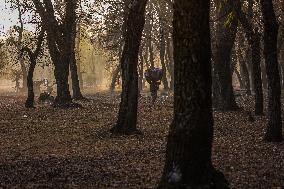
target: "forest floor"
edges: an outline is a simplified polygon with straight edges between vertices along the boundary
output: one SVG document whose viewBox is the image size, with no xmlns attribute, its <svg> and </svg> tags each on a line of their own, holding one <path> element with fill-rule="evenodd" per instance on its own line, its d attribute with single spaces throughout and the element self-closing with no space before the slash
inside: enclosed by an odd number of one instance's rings
<svg viewBox="0 0 284 189">
<path fill-rule="evenodd" d="M 57 109 L 47 106 L 39 106 L 35 109 L 30 110 L 24 109 L 24 97 L 1 94 L 0 100 L 0 188 L 118 188 L 122 189 L 131 188 L 155 188 L 158 184 L 163 168 L 165 152 L 166 138 L 172 117 L 173 105 L 173 98 L 167 96 L 159 97 L 156 107 L 151 105 L 150 98 L 143 95 L 139 102 L 139 117 L 138 126 L 144 135 L 126 136 L 111 136 L 109 130 L 115 122 L 120 98 L 118 93 L 113 94 L 101 93 L 87 95 L 89 102 L 80 102 L 84 108 L 78 109 Z M 223 172 L 233 188 L 245 189 L 249 188 L 262 189 L 284 189 L 284 143 L 267 143 L 263 142 L 266 125 L 266 117 L 255 117 L 255 121 L 250 121 L 247 111 L 251 111 L 253 104 L 252 97 L 237 97 L 238 103 L 245 110 L 223 113 L 214 111 L 215 127 L 215 133 L 213 151 L 213 160 L 215 167 Z"/>
</svg>

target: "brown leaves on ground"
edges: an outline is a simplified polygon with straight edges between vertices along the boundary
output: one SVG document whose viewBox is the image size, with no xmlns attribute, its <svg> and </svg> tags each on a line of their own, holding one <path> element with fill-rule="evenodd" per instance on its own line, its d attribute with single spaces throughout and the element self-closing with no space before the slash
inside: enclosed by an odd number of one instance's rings
<svg viewBox="0 0 284 189">
<path fill-rule="evenodd" d="M 162 172 L 164 161 L 166 138 L 172 117 L 172 97 L 160 97 L 155 107 L 151 105 L 151 99 L 144 95 L 139 101 L 139 117 L 138 126 L 144 135 L 126 136 L 111 136 L 109 130 L 115 122 L 118 110 L 119 100 L 119 94 L 100 93 L 88 96 L 90 101 L 80 102 L 84 108 L 78 109 L 56 109 L 46 106 L 41 106 L 31 110 L 24 109 L 24 97 L 0 96 L 0 144 L 0 187 L 33 188 L 153 188 L 157 186 Z M 213 161 L 216 168 L 224 172 L 231 185 L 231 188 L 284 188 L 284 144 L 266 143 L 262 141 L 266 125 L 266 117 L 257 117 L 255 122 L 249 121 L 246 112 L 252 108 L 252 97 L 239 97 L 239 105 L 245 107 L 246 111 L 242 111 L 225 113 L 215 112 L 215 135 L 213 151 Z"/>
</svg>

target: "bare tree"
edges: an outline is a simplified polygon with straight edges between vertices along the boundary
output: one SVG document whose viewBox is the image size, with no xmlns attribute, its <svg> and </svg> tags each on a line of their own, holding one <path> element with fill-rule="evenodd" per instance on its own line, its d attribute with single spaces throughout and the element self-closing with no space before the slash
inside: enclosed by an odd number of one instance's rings
<svg viewBox="0 0 284 189">
<path fill-rule="evenodd" d="M 148 0 L 130 0 L 128 5 L 129 9 L 125 14 L 126 18 L 126 31 L 124 37 L 125 44 L 123 49 L 121 61 L 122 83 L 122 90 L 120 106 L 117 123 L 111 130 L 114 133 L 130 134 L 137 132 L 136 123 L 137 125 L 137 117 L 138 95 L 138 57 L 142 34 L 145 22 L 145 8 Z"/>
</svg>

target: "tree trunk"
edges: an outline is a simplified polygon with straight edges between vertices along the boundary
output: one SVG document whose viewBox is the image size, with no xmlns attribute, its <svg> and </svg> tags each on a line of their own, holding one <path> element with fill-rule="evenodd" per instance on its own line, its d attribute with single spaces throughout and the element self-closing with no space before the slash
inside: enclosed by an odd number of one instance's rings
<svg viewBox="0 0 284 189">
<path fill-rule="evenodd" d="M 219 189 L 228 188 L 227 183 L 222 173 L 216 171 L 213 166 L 211 158 L 213 137 L 213 115 L 212 110 L 211 87 L 212 83 L 211 76 L 211 51 L 210 38 L 209 15 L 209 0 L 175 0 L 173 24 L 174 51 L 175 71 L 174 119 L 171 125 L 167 143 L 166 158 L 162 179 L 159 188 L 163 189 L 174 188 L 217 188 Z"/>
<path fill-rule="evenodd" d="M 284 61 L 282 57 L 281 60 L 282 62 L 280 64 L 280 68 L 282 77 L 281 84 L 281 89 L 283 89 L 284 87 Z"/>
<path fill-rule="evenodd" d="M 267 79 L 266 70 L 265 62 L 262 58 L 261 63 L 261 72 L 262 76 L 263 90 L 265 93 L 268 89 L 268 83 Z"/>
<path fill-rule="evenodd" d="M 84 98 L 81 92 L 79 79 L 78 74 L 76 62 L 75 53 L 73 50 L 72 55 L 71 59 L 72 57 L 72 59 L 70 63 L 70 67 L 72 83 L 73 98 L 76 100 L 80 100 L 84 99 Z"/>
<path fill-rule="evenodd" d="M 155 67 L 154 59 L 154 55 L 152 41 L 152 37 L 150 33 L 148 41 L 148 47 L 150 62 L 150 67 L 153 68 Z"/>
<path fill-rule="evenodd" d="M 147 44 L 149 53 L 150 67 L 153 68 L 155 67 L 154 59 L 154 55 L 152 41 L 152 34 L 153 22 L 152 24 L 151 19 L 150 17 L 147 24 L 149 28 L 148 30 L 147 37 Z M 149 12 L 151 13 L 153 9 L 153 7 L 152 3 L 153 2 L 149 3 Z"/>
<path fill-rule="evenodd" d="M 68 58 L 63 58 L 64 61 L 56 63 L 55 67 L 54 72 L 55 77 L 57 86 L 57 95 L 55 99 L 54 105 L 58 107 L 68 107 L 72 101 L 71 95 L 70 94 L 68 81 L 69 71 L 69 63 Z"/>
<path fill-rule="evenodd" d="M 76 35 L 77 31 L 76 16 L 75 9 L 74 7 L 74 12 L 71 9 L 70 12 L 72 11 L 72 14 L 69 19 L 72 20 L 69 24 L 70 32 L 71 33 L 67 35 L 69 38 L 70 42 L 70 46 L 69 48 L 71 56 L 70 59 L 70 68 L 72 83 L 73 99 L 77 100 L 81 100 L 84 99 L 83 95 L 82 95 L 80 87 L 80 83 L 78 75 L 78 72 L 77 63 L 79 63 L 80 59 L 79 60 L 80 54 L 79 55 L 80 45 L 80 20 L 79 23 L 79 34 L 77 46 L 78 54 L 78 61 L 76 61 L 76 51 L 75 53 L 76 45 Z"/>
<path fill-rule="evenodd" d="M 73 104 L 72 103 L 72 99 L 70 94 L 68 81 L 69 71 L 70 66 L 73 66 L 72 67 L 76 64 L 75 57 L 75 48 L 76 26 L 76 16 L 77 0 L 69 0 L 71 1 L 66 1 L 66 11 L 65 22 L 63 30 L 63 40 L 65 46 L 61 45 L 61 62 L 57 63 L 55 66 L 55 76 L 57 83 L 57 96 L 55 100 L 55 105 L 61 107 L 68 107 Z M 79 82 L 75 82 L 72 83 L 74 83 L 79 86 Z M 74 78 L 74 74 L 73 76 L 72 80 Z M 77 74 L 77 69 L 76 72 Z M 77 79 L 78 81 L 78 76 Z"/>
<path fill-rule="evenodd" d="M 77 31 L 77 41 L 76 45 L 77 59 L 76 58 L 77 66 L 77 71 L 79 82 L 79 86 L 82 91 L 83 89 L 83 80 L 81 68 L 81 61 L 80 52 L 81 36 L 81 16 L 78 21 L 77 28 L 78 26 Z M 72 75 L 72 72 L 71 73 Z"/>
<path fill-rule="evenodd" d="M 244 57 L 239 57 L 239 61 L 241 74 L 242 77 L 244 82 L 244 86 L 246 90 L 246 94 L 249 95 L 251 95 L 250 82 L 250 77 L 247 66 L 243 58 Z M 241 54 L 240 56 L 242 56 Z"/>
<path fill-rule="evenodd" d="M 243 87 L 244 89 L 244 84 L 240 73 L 236 68 L 234 71 L 235 72 L 239 82 L 241 90 Z"/>
<path fill-rule="evenodd" d="M 251 47 L 252 55 L 252 73 L 255 92 L 255 115 L 262 115 L 263 113 L 263 92 L 262 88 L 261 69 L 261 65 L 260 67 L 261 62 L 260 49 L 260 39 L 261 41 L 260 35 L 257 30 L 255 32 L 252 38 L 252 43 Z"/>
<path fill-rule="evenodd" d="M 143 75 L 144 65 L 143 51 L 144 50 L 140 48 L 139 55 L 140 59 L 139 74 L 139 79 L 138 83 L 139 93 L 140 95 L 140 93 L 143 89 L 143 81 L 144 73 Z"/>
<path fill-rule="evenodd" d="M 34 98 L 33 81 L 33 77 L 34 71 L 36 64 L 36 58 L 32 56 L 30 56 L 30 64 L 27 77 L 27 81 L 28 95 L 25 103 L 25 107 L 28 108 L 34 108 Z"/>
<path fill-rule="evenodd" d="M 119 79 L 121 70 L 121 64 L 119 63 L 115 69 L 112 74 L 112 78 L 109 90 L 111 91 L 109 92 L 113 92 L 115 90 L 116 82 Z M 122 54 L 123 48 L 122 50 L 123 46 L 121 45 L 119 49 L 118 56 L 120 62 L 121 60 Z"/>
<path fill-rule="evenodd" d="M 268 83 L 268 122 L 267 129 L 264 140 L 271 142 L 278 142 L 282 141 L 282 132 L 281 111 L 281 101 L 280 103 L 281 95 L 280 79 L 278 67 L 277 52 L 277 44 L 278 30 L 279 26 L 274 12 L 272 0 L 260 0 L 263 17 L 264 27 L 264 53 Z"/>
<path fill-rule="evenodd" d="M 24 62 L 24 59 L 21 59 L 20 61 L 20 65 L 22 73 L 23 84 L 22 88 L 22 92 L 26 92 L 27 90 L 27 79 L 28 75 L 27 77 L 27 71 L 26 66 Z"/>
<path fill-rule="evenodd" d="M 172 54 L 173 52 L 170 38 L 167 38 L 167 43 L 166 47 L 168 59 L 168 68 L 171 78 L 170 85 L 170 89 L 173 90 L 174 88 L 174 62 Z"/>
<path fill-rule="evenodd" d="M 125 43 L 121 59 L 122 77 L 122 90 L 120 106 L 117 123 L 111 130 L 112 133 L 128 134 L 137 133 L 136 123 L 137 125 L 137 117 L 138 95 L 138 73 L 137 69 L 138 65 L 138 59 L 139 47 L 141 42 L 142 34 L 145 22 L 145 8 L 148 0 L 142 0 L 138 1 L 134 0 L 131 0 L 129 6 L 130 8 L 127 16 L 126 23 L 127 30 L 126 28 Z"/>
<path fill-rule="evenodd" d="M 253 3 L 251 0 L 249 3 L 249 12 L 251 16 L 247 18 L 241 7 L 241 1 L 239 0 L 237 2 L 238 4 L 236 11 L 237 9 L 237 15 L 245 31 L 247 39 L 251 49 L 250 48 L 251 56 L 251 63 L 252 67 L 251 71 L 252 73 L 253 86 L 255 94 L 255 115 L 262 115 L 263 113 L 263 92 L 262 88 L 261 69 L 261 57 L 260 48 L 261 38 L 257 27 L 254 32 L 251 21 L 251 18 L 253 16 L 253 10 L 252 12 Z"/>
<path fill-rule="evenodd" d="M 232 78 L 230 64 L 231 54 L 235 39 L 236 35 L 238 22 L 234 16 L 229 24 L 226 24 L 227 18 L 232 11 L 235 5 L 234 0 L 229 0 L 227 1 L 222 1 L 219 13 L 220 20 L 217 24 L 216 29 L 217 27 L 216 36 L 216 52 L 214 56 L 214 70 L 215 74 L 214 75 L 216 80 L 213 84 L 214 93 L 213 94 L 213 100 L 214 106 L 217 110 L 226 111 L 234 110 L 238 109 L 233 91 L 232 82 Z"/>
<path fill-rule="evenodd" d="M 53 106 L 62 107 L 74 107 L 70 93 L 69 88 L 68 80 L 70 63 L 72 60 L 72 51 L 74 51 L 73 37 L 76 32 L 76 16 L 77 0 L 70 0 L 65 2 L 65 17 L 62 21 L 62 25 L 59 24 L 54 14 L 54 7 L 52 1 L 43 1 L 33 0 L 33 3 L 42 20 L 42 24 L 47 34 L 47 41 L 51 58 L 55 66 L 54 73 L 56 79 L 57 89 L 57 95 Z"/>
<path fill-rule="evenodd" d="M 110 86 L 110 90 L 112 93 L 115 89 L 115 85 L 118 78 L 119 74 L 121 70 L 121 65 L 119 65 L 121 64 L 117 65 L 116 69 L 114 70 L 112 74 L 112 78 Z"/>
<path fill-rule="evenodd" d="M 247 95 L 251 95 L 250 82 L 250 77 L 247 65 L 245 62 L 245 59 L 243 55 L 244 41 L 245 40 L 243 35 L 241 34 L 238 38 L 238 57 L 240 68 L 240 73 L 243 79 L 244 83 L 244 88 L 246 89 L 246 93 Z M 248 56 L 246 52 L 245 55 L 246 56 Z"/>
<path fill-rule="evenodd" d="M 41 29 L 41 31 L 38 37 L 37 42 L 36 48 L 34 52 L 32 52 L 32 50 L 27 47 L 25 47 L 21 50 L 22 52 L 26 51 L 28 53 L 30 61 L 30 64 L 27 77 L 27 83 L 28 95 L 25 103 L 25 107 L 28 108 L 34 108 L 34 101 L 33 76 L 36 64 L 36 61 L 41 49 L 42 43 L 44 39 L 44 33 L 45 33 L 44 29 Z"/>
<path fill-rule="evenodd" d="M 164 30 L 163 26 L 164 27 L 162 19 L 161 18 L 159 19 L 160 25 L 160 59 L 162 67 L 163 72 L 162 81 L 164 88 L 165 91 L 168 91 L 169 89 L 167 78 L 167 71 L 165 63 L 165 53 L 166 49 L 165 34 Z"/>
</svg>

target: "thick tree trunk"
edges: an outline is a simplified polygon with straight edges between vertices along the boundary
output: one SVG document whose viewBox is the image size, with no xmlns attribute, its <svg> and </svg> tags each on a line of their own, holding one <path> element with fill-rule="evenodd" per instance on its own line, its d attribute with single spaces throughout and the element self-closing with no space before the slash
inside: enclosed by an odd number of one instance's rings
<svg viewBox="0 0 284 189">
<path fill-rule="evenodd" d="M 74 45 L 72 39 L 76 32 L 76 16 L 77 0 L 70 0 L 65 2 L 65 17 L 62 21 L 62 25 L 60 26 L 55 16 L 54 12 L 54 7 L 52 1 L 43 1 L 33 0 L 33 3 L 42 20 L 43 27 L 47 33 L 47 41 L 51 58 L 55 66 L 54 73 L 56 79 L 57 89 L 57 95 L 53 106 L 64 107 L 74 107 L 70 93 L 69 88 L 68 80 L 70 63 L 72 60 L 72 52 L 74 49 Z"/>
<path fill-rule="evenodd" d="M 282 135 L 281 105 L 280 101 L 281 97 L 281 92 L 279 72 L 278 66 L 277 53 L 277 44 L 278 30 L 279 26 L 274 12 L 272 0 L 260 0 L 263 17 L 264 27 L 264 52 L 268 82 L 268 122 L 266 134 L 264 140 L 274 142 L 279 142 L 283 140 Z"/>
<path fill-rule="evenodd" d="M 54 72 L 55 77 L 57 86 L 57 95 L 55 99 L 54 105 L 58 107 L 68 107 L 72 101 L 71 95 L 69 89 L 68 79 L 69 73 L 69 61 L 65 59 L 65 61 L 60 62 L 56 63 L 55 67 Z"/>
<path fill-rule="evenodd" d="M 148 0 L 142 0 L 138 1 L 134 0 L 131 0 L 129 12 L 127 16 L 126 22 L 126 26 L 125 43 L 123 51 L 121 60 L 122 74 L 122 90 L 120 106 L 117 123 L 111 130 L 112 133 L 127 134 L 137 133 L 136 123 L 137 125 L 137 117 L 138 95 L 138 73 L 137 69 L 138 65 L 138 59 L 139 47 L 141 42 L 142 34 L 145 22 L 145 8 Z"/>
<path fill-rule="evenodd" d="M 233 9 L 235 5 L 233 0 L 229 0 L 227 1 L 222 1 L 219 13 L 220 20 L 217 24 L 216 39 L 216 52 L 214 55 L 214 70 L 215 74 L 214 75 L 216 80 L 213 84 L 214 93 L 213 94 L 213 100 L 214 106 L 217 110 L 226 111 L 234 110 L 238 109 L 233 91 L 231 69 L 230 64 L 231 54 L 235 39 L 236 35 L 238 22 L 234 16 L 229 24 L 226 25 L 227 16 L 223 15 L 229 15 Z"/>
<path fill-rule="evenodd" d="M 213 115 L 212 111 L 211 86 L 212 82 L 211 77 L 211 51 L 210 38 L 209 15 L 209 0 L 175 0 L 173 28 L 174 48 L 175 74 L 174 115 L 174 119 L 171 125 L 168 140 L 166 154 L 166 161 L 162 178 L 159 188 L 163 189 L 174 188 L 217 188 L 219 189 L 228 188 L 227 183 L 222 173 L 216 171 L 213 166 L 211 158 L 213 135 Z"/>
<path fill-rule="evenodd" d="M 55 69 L 54 70 L 54 74 L 56 81 L 57 91 L 57 95 L 55 99 L 54 106 L 62 107 L 66 107 L 69 106 L 72 101 L 71 95 L 70 94 L 68 81 L 69 71 L 69 65 L 68 58 L 63 57 L 63 51 L 60 52 L 56 47 L 55 43 L 53 41 L 53 36 L 51 32 L 47 31 L 47 41 L 51 58 L 54 64 Z"/>
<path fill-rule="evenodd" d="M 76 64 L 75 57 L 75 48 L 76 26 L 76 16 L 77 0 L 69 0 L 71 1 L 66 1 L 66 13 L 64 26 L 63 31 L 64 35 L 63 36 L 63 41 L 65 46 L 61 45 L 61 62 L 56 64 L 55 67 L 55 76 L 57 83 L 57 96 L 55 100 L 55 105 L 61 107 L 68 107 L 73 106 L 72 101 L 71 95 L 70 95 L 68 79 L 70 66 L 74 66 Z M 79 82 L 76 81 L 72 83 L 74 83 L 79 86 Z M 73 78 L 75 78 L 74 76 L 73 74 Z M 77 73 L 77 69 L 76 72 Z"/>
</svg>

